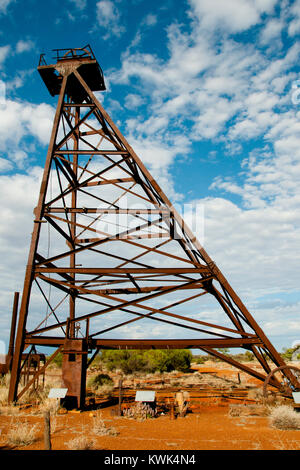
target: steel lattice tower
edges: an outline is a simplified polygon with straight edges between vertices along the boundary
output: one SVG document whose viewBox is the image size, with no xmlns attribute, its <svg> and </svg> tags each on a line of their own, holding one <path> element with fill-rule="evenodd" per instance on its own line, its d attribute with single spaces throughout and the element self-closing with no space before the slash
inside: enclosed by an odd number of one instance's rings
<svg viewBox="0 0 300 470">
<path fill-rule="evenodd" d="M 299 389 L 299 383 L 294 373 L 288 367 L 223 275 L 198 241 L 97 99 L 94 92 L 105 90 L 103 74 L 90 46 L 78 49 L 56 50 L 56 64 L 47 65 L 42 54 L 38 70 L 51 95 L 59 95 L 35 216 L 13 351 L 9 401 L 17 401 L 32 382 L 18 393 L 23 351 L 33 346 L 52 346 L 56 349 L 50 360 L 60 351 L 64 352 L 63 377 L 70 398 L 75 397 L 78 406 L 83 406 L 85 397 L 85 379 L 87 366 L 101 349 L 196 348 L 226 361 L 262 381 L 268 378 L 273 386 L 280 387 L 282 382 L 271 373 L 274 367 L 283 371 L 283 376 L 293 389 Z M 262 373 L 231 358 L 217 349 L 236 347 L 251 351 L 262 366 Z M 220 312 L 211 318 L 203 317 L 203 301 L 206 309 L 211 301 Z M 161 337 L 159 325 L 168 326 L 168 337 Z M 93 352 L 91 359 L 87 359 L 88 352 Z"/>
</svg>

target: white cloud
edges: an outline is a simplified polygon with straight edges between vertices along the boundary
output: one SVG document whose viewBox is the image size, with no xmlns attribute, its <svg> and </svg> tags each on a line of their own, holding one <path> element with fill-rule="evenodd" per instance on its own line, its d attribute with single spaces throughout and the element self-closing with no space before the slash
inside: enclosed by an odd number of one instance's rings
<svg viewBox="0 0 300 470">
<path fill-rule="evenodd" d="M 279 19 L 275 18 L 269 20 L 264 28 L 261 33 L 260 40 L 262 44 L 269 44 L 273 41 L 279 38 L 281 35 L 282 30 L 284 26 L 284 23 Z"/>
<path fill-rule="evenodd" d="M 145 103 L 145 101 L 140 95 L 136 94 L 128 94 L 126 97 L 124 106 L 129 109 L 135 109 L 139 107 L 143 104 Z"/>
<path fill-rule="evenodd" d="M 300 28 L 300 2 L 299 0 L 295 0 L 290 9 L 290 13 L 292 18 L 289 23 L 288 28 L 288 32 L 290 36 L 293 36 L 299 34 Z"/>
<path fill-rule="evenodd" d="M 21 290 L 23 282 L 24 268 L 28 252 L 33 219 L 33 210 L 37 202 L 42 168 L 32 168 L 28 174 L 0 175 L 0 196 L 2 203 L 1 207 L 0 244 L 1 267 L 0 271 L 1 281 L 1 305 L 7 313 L 7 306 L 11 305 L 13 292 Z"/>
<path fill-rule="evenodd" d="M 182 153 L 184 149 L 187 149 L 189 145 L 187 138 L 183 136 L 172 136 L 172 144 L 168 141 L 168 137 L 156 132 L 148 135 L 144 138 L 141 138 L 140 130 L 137 129 L 137 122 L 133 121 L 132 123 L 128 122 L 128 133 L 127 138 L 131 146 L 147 167 L 163 189 L 164 187 L 164 191 L 174 202 L 182 199 L 182 195 L 175 191 L 174 190 L 174 184 L 172 175 L 169 170 L 169 166 L 174 160 L 177 155 Z"/>
<path fill-rule="evenodd" d="M 25 169 L 31 164 L 35 157 L 36 151 L 36 145 L 32 141 L 33 136 L 38 144 L 45 145 L 48 143 L 54 114 L 54 109 L 50 106 L 46 104 L 34 105 L 30 103 L 16 101 L 10 100 L 6 100 L 4 104 L 0 106 L 0 150 L 2 154 L 6 155 L 6 158 L 1 158 L 0 165 L 0 171 L 5 172 L 18 169 Z"/>
<path fill-rule="evenodd" d="M 11 46 L 9 45 L 4 46 L 0 47 L 0 68 L 4 62 L 7 58 L 11 50 Z"/>
<path fill-rule="evenodd" d="M 0 158 L 0 172 L 3 173 L 9 171 L 13 169 L 13 167 L 12 163 L 8 160 L 1 157 Z"/>
<path fill-rule="evenodd" d="M 125 31 L 125 29 L 121 22 L 120 14 L 116 6 L 112 1 L 108 0 L 102 0 L 96 3 L 96 12 L 98 24 L 101 27 L 107 32 L 103 37 L 104 41 L 105 40 L 112 36 L 120 37 Z"/>
<path fill-rule="evenodd" d="M 261 123 L 257 122 L 257 115 L 262 114 L 259 118 L 265 121 L 273 116 L 262 113 L 270 112 L 279 104 L 282 97 L 271 91 L 275 88 L 281 92 L 287 82 L 286 71 L 300 54 L 298 45 L 292 46 L 285 57 L 271 62 L 251 44 L 241 44 L 229 39 L 224 40 L 218 47 L 204 35 L 199 33 L 199 29 L 195 27 L 191 34 L 196 39 L 192 41 L 176 27 L 170 27 L 168 32 L 170 57 L 165 63 L 154 55 L 137 53 L 124 54 L 121 70 L 112 76 L 112 81 L 119 83 L 129 83 L 132 76 L 138 78 L 143 85 L 142 93 L 151 99 L 152 111 L 155 115 L 163 115 L 171 118 L 179 113 L 188 117 L 191 121 L 195 121 L 195 138 L 211 138 L 219 136 L 224 130 L 227 122 L 235 116 L 239 117 L 237 122 L 240 127 L 243 120 L 253 121 L 252 128 L 258 130 Z"/>
<path fill-rule="evenodd" d="M 145 25 L 150 26 L 152 26 L 156 24 L 157 22 L 157 16 L 153 14 L 149 13 L 145 18 L 144 21 Z"/>
<path fill-rule="evenodd" d="M 85 9 L 87 4 L 87 0 L 68 0 L 79 10 L 83 10 Z"/>
<path fill-rule="evenodd" d="M 6 100 L 5 105 L 0 107 L 0 151 L 6 151 L 14 149 L 18 146 L 22 139 L 28 135 L 32 135 L 37 138 L 40 143 L 45 144 L 48 142 L 54 113 L 54 109 L 49 105 L 43 103 L 39 105 L 35 105 L 28 103 L 23 103 L 18 101 Z"/>
<path fill-rule="evenodd" d="M 0 13 L 1 13 L 5 14 L 7 11 L 8 6 L 11 4 L 15 2 L 15 0 L 0 0 Z"/>
<path fill-rule="evenodd" d="M 225 2 L 222 0 L 188 0 L 192 8 L 192 15 L 196 14 L 200 22 L 202 27 L 208 30 L 216 28 L 233 32 L 240 32 L 248 29 L 261 21 L 261 15 L 264 13 L 271 13 L 277 0 L 229 0 Z"/>
<path fill-rule="evenodd" d="M 27 70 L 18 70 L 16 73 L 15 77 L 14 77 L 7 81 L 5 83 L 6 88 L 7 92 L 13 91 L 13 92 L 17 89 L 23 86 L 26 79 L 36 72 L 36 70 L 34 69 L 29 69 Z"/>
<path fill-rule="evenodd" d="M 205 248 L 231 283 L 233 287 L 238 286 L 238 291 L 252 299 L 271 292 L 297 291 L 299 287 L 297 272 L 300 259 L 298 247 L 300 232 L 299 224 L 295 225 L 297 213 L 293 207 L 283 209 L 283 205 L 258 207 L 246 210 L 240 208 L 235 204 L 223 198 L 207 198 L 197 202 L 204 205 L 204 240 L 201 240 Z"/>
<path fill-rule="evenodd" d="M 32 40 L 28 40 L 24 41 L 25 40 L 19 40 L 16 45 L 16 51 L 19 55 L 19 53 L 27 52 L 33 49 L 34 47 L 34 43 Z"/>
</svg>

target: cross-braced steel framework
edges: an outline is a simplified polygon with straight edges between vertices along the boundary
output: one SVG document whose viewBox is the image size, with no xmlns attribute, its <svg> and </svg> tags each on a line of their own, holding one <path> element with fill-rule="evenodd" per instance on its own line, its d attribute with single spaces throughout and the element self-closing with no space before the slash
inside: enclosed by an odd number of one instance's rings
<svg viewBox="0 0 300 470">
<path fill-rule="evenodd" d="M 56 64 L 47 65 L 42 55 L 38 69 L 50 93 L 59 97 L 37 205 L 20 309 L 14 350 L 9 398 L 13 401 L 19 398 L 18 388 L 22 354 L 25 348 L 34 345 L 53 346 L 57 348 L 53 356 L 63 349 L 67 337 L 75 340 L 84 337 L 89 351 L 96 353 L 103 348 L 133 349 L 156 348 L 196 348 L 224 360 L 263 381 L 273 368 L 286 366 L 283 360 L 218 268 L 201 245 L 105 110 L 94 92 L 105 89 L 103 74 L 89 46 L 78 49 L 56 50 Z M 236 361 L 218 349 L 235 347 L 250 350 L 262 366 L 263 373 Z M 284 375 L 294 389 L 300 386 L 291 370 L 284 368 Z M 275 376 L 270 379 L 271 386 L 281 386 Z"/>
</svg>

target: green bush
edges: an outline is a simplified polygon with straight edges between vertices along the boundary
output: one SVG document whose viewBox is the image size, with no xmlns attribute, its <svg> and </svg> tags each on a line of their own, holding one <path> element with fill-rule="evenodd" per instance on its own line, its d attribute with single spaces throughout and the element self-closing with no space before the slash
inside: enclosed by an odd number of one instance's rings
<svg viewBox="0 0 300 470">
<path fill-rule="evenodd" d="M 106 368 L 110 371 L 117 369 L 121 369 L 124 374 L 130 374 L 136 372 L 147 372 L 149 373 L 157 371 L 162 372 L 169 372 L 173 370 L 188 371 L 192 360 L 192 353 L 188 350 L 148 350 L 144 351 L 136 350 L 107 350 L 102 352 L 101 356 L 101 360 Z"/>
<path fill-rule="evenodd" d="M 138 352 L 140 351 L 116 350 L 106 350 L 102 351 L 101 358 L 101 362 L 105 365 L 106 369 L 110 371 L 118 369 L 122 370 L 126 374 L 130 374 L 136 371 L 140 371 L 145 370 L 146 366 L 146 360 L 142 357 L 144 356 Z"/>
<path fill-rule="evenodd" d="M 109 375 L 101 373 L 91 377 L 90 378 L 88 381 L 87 386 L 92 388 L 97 389 L 98 387 L 102 387 L 104 385 L 113 385 L 113 381 Z"/>
<path fill-rule="evenodd" d="M 124 374 L 131 374 L 135 372 L 139 372 L 152 373 L 157 371 L 160 372 L 169 372 L 175 370 L 182 371 L 184 372 L 189 370 L 191 363 L 194 359 L 192 353 L 188 350 L 103 350 L 95 362 L 93 360 L 93 366 L 100 368 L 104 366 L 107 371 L 112 371 L 117 369 L 121 370 Z M 53 361 L 58 367 L 62 366 L 63 353 L 59 353 Z M 105 374 L 99 374 L 99 376 L 105 376 Z"/>
<path fill-rule="evenodd" d="M 249 351 L 246 351 L 244 355 L 244 360 L 247 361 L 253 361 L 254 359 L 254 354 Z"/>
<path fill-rule="evenodd" d="M 210 358 L 207 356 L 197 356 L 194 358 L 194 362 L 197 364 L 203 364 Z"/>
<path fill-rule="evenodd" d="M 291 361 L 292 357 L 293 354 L 296 348 L 283 348 L 283 352 L 281 354 L 282 358 L 287 361 Z"/>
<path fill-rule="evenodd" d="M 293 348 L 283 348 L 283 352 L 281 353 L 281 357 L 286 361 L 291 361 L 294 355 L 297 351 L 299 347 L 299 345 L 298 345 Z M 297 354 L 296 356 L 296 360 L 299 360 L 300 358 L 300 354 Z"/>
<path fill-rule="evenodd" d="M 192 360 L 192 353 L 188 350 L 152 350 L 144 352 L 148 360 L 148 364 L 149 372 L 159 371 L 160 372 L 169 372 L 175 370 L 184 372 L 189 371 Z"/>
</svg>

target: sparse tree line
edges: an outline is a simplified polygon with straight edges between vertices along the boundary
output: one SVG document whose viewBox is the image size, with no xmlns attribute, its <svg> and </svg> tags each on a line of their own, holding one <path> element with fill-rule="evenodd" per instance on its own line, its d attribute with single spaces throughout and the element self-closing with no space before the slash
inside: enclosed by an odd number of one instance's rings
<svg viewBox="0 0 300 470">
<path fill-rule="evenodd" d="M 107 371 L 121 370 L 125 374 L 131 374 L 135 372 L 139 372 L 152 373 L 157 371 L 160 372 L 169 372 L 175 370 L 184 372 L 189 370 L 194 359 L 192 353 L 188 350 L 104 350 L 98 354 L 98 355 L 91 364 L 91 368 L 105 369 Z M 62 359 L 63 355 L 59 353 L 54 360 L 55 364 L 60 367 L 62 363 Z"/>
<path fill-rule="evenodd" d="M 221 360 L 211 355 L 193 355 L 190 350 L 104 350 L 98 354 L 92 363 L 91 367 L 102 369 L 109 372 L 119 370 L 126 374 L 131 374 L 135 372 L 143 372 L 147 373 L 162 372 L 169 372 L 176 370 L 183 372 L 187 372 L 190 368 L 192 362 L 199 364 L 204 364 L 207 360 L 218 362 Z M 255 358 L 252 352 L 248 351 L 237 354 L 231 354 L 229 349 L 218 349 L 223 354 L 232 357 L 238 361 L 244 362 L 253 361 Z M 295 358 L 295 352 L 298 348 L 283 348 L 281 355 L 285 361 L 289 361 Z M 61 368 L 62 360 L 62 354 L 58 354 L 54 361 L 57 366 Z M 300 360 L 300 353 L 298 353 L 296 359 Z"/>
</svg>

